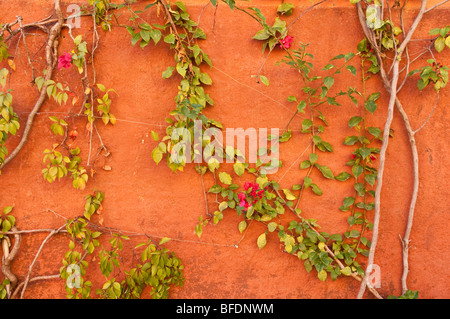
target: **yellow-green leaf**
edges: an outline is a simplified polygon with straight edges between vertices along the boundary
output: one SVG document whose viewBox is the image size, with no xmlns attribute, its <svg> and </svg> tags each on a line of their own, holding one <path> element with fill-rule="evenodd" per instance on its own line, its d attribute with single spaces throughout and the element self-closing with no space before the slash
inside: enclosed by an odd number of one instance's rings
<svg viewBox="0 0 450 319">
<path fill-rule="evenodd" d="M 239 176 L 242 176 L 243 175 L 245 171 L 245 167 L 243 163 L 235 163 L 233 167 L 234 168 L 234 172 Z"/>
<path fill-rule="evenodd" d="M 171 239 L 172 238 L 164 237 L 164 239 L 163 237 L 159 243 L 159 245 L 162 245 L 170 241 Z"/>
<path fill-rule="evenodd" d="M 232 179 L 230 175 L 229 174 L 225 172 L 221 172 L 219 175 L 219 179 L 223 184 L 230 185 L 232 183 Z"/>
<path fill-rule="evenodd" d="M 275 231 L 278 225 L 276 222 L 272 222 L 267 225 L 269 233 L 270 232 L 271 232 Z"/>
<path fill-rule="evenodd" d="M 285 195 L 287 200 L 295 200 L 297 197 L 288 189 L 283 189 L 283 191 Z"/>
<path fill-rule="evenodd" d="M 318 273 L 318 277 L 321 281 L 325 281 L 327 277 L 327 273 L 324 269 L 322 270 Z"/>
<path fill-rule="evenodd" d="M 266 246 L 267 241 L 266 237 L 266 233 L 263 233 L 258 237 L 257 242 L 258 248 L 260 249 L 264 248 L 265 244 Z"/>
<path fill-rule="evenodd" d="M 435 43 L 435 47 L 436 51 L 440 53 L 441 52 L 442 52 L 445 47 L 446 43 L 445 44 L 446 39 L 445 41 L 444 37 L 440 36 L 436 39 Z"/>
<path fill-rule="evenodd" d="M 244 220 L 240 222 L 238 226 L 238 228 L 241 234 L 244 230 L 245 230 L 247 226 L 247 222 Z"/>
</svg>

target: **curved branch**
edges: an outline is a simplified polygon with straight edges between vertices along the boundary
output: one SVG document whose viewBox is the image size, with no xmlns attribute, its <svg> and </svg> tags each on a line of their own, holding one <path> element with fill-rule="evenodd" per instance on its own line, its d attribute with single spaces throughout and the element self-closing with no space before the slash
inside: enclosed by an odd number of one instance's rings
<svg viewBox="0 0 450 319">
<path fill-rule="evenodd" d="M 10 268 L 11 264 L 18 252 L 20 248 L 21 244 L 21 236 L 18 232 L 13 236 L 15 237 L 14 246 L 7 256 L 4 256 L 2 262 L 2 272 L 5 276 L 10 282 L 11 288 L 15 287 L 18 281 L 17 277 L 12 272 Z M 10 229 L 15 232 L 19 230 L 14 226 Z"/>
<path fill-rule="evenodd" d="M 42 280 L 60 279 L 61 277 L 61 275 L 60 274 L 56 274 L 54 275 L 44 276 L 40 276 L 34 277 L 29 280 L 29 283 Z M 25 282 L 21 282 L 17 287 L 10 299 L 14 299 L 17 295 L 18 293 L 25 284 Z"/>
<path fill-rule="evenodd" d="M 64 24 L 64 19 L 60 5 L 62 0 L 55 0 L 55 8 L 58 18 L 58 20 L 54 26 L 50 29 L 46 50 L 46 63 L 47 63 L 44 83 L 51 79 L 57 62 L 57 50 L 59 43 L 58 39 L 61 33 L 62 28 Z M 35 116 L 39 111 L 46 99 L 46 90 L 48 85 L 44 84 L 41 89 L 40 95 L 28 117 L 22 137 L 18 145 L 5 160 L 3 164 L 0 166 L 0 170 L 7 164 L 17 156 L 27 142 L 34 120 Z"/>
<path fill-rule="evenodd" d="M 41 245 L 35 256 L 35 257 L 30 265 L 28 272 L 21 294 L 20 299 L 23 299 L 24 294 L 27 286 L 30 280 L 31 273 L 35 263 L 41 252 L 43 248 L 49 239 L 54 235 L 60 232 L 66 226 L 64 223 L 64 225 L 59 228 L 59 229 L 51 231 L 49 235 L 45 238 L 41 244 Z"/>
<path fill-rule="evenodd" d="M 380 159 L 375 198 L 375 206 L 373 234 L 368 260 L 368 265 L 372 265 L 374 260 L 375 251 L 378 238 L 378 230 L 380 217 L 381 195 L 385 160 L 391 124 L 393 117 L 393 112 L 395 105 L 399 106 L 397 95 L 399 72 L 399 64 L 402 53 L 406 48 L 421 20 L 426 10 L 427 0 L 422 0 L 421 8 L 403 41 L 396 53 L 391 82 L 388 78 L 381 63 L 380 65 L 380 69 L 384 84 L 386 88 L 390 93 L 390 98 L 388 106 L 388 113 L 385 125 L 383 137 L 383 142 L 380 153 Z M 368 29 L 365 23 L 361 5 L 359 2 L 357 5 L 359 18 L 365 34 L 368 35 L 368 38 L 371 43 L 374 41 L 374 37 Z M 367 284 L 367 280 L 362 280 L 357 299 L 362 298 Z M 413 197 L 414 204 L 412 208 L 414 210 L 417 193 Z M 381 60 L 380 52 L 377 49 L 377 58 Z M 369 267 L 366 270 L 365 279 L 371 274 L 367 271 Z M 412 226 L 412 215 L 410 214 L 409 220 Z M 418 175 L 415 175 L 415 179 L 418 179 Z M 403 115 L 407 115 L 403 111 Z"/>
</svg>

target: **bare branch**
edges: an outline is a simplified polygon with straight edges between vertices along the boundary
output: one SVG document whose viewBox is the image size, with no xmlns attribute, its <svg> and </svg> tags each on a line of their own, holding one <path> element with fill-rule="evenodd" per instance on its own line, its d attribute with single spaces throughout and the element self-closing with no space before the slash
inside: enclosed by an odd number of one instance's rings
<svg viewBox="0 0 450 319">
<path fill-rule="evenodd" d="M 439 3 L 431 7 L 424 11 L 426 12 L 423 13 L 426 13 L 444 4 L 450 0 L 445 0 L 443 1 L 442 1 Z"/>
<path fill-rule="evenodd" d="M 400 46 L 396 52 L 392 78 L 390 82 L 390 98 L 388 106 L 388 113 L 384 128 L 383 141 L 380 153 L 380 158 L 375 197 L 375 209 L 373 225 L 373 234 L 368 259 L 368 265 L 372 265 L 374 261 L 374 257 L 378 238 L 381 203 L 381 192 L 383 180 L 384 167 L 389 138 L 390 128 L 393 117 L 393 111 L 397 100 L 397 90 L 399 75 L 399 64 L 401 55 L 406 48 L 421 20 L 425 12 L 426 8 L 427 0 L 422 0 L 421 8 L 409 30 Z M 365 22 L 361 24 L 366 35 L 372 33 L 367 29 L 360 2 L 357 5 L 360 22 L 364 21 Z M 357 297 L 358 299 L 362 298 L 367 284 L 367 280 L 363 280 Z M 383 78 L 388 79 L 380 63 L 380 71 Z M 387 90 L 389 86 L 389 80 L 383 82 Z M 366 269 L 365 279 L 369 277 L 370 273 L 366 270 L 370 267 Z M 373 41 L 374 37 L 373 35 L 368 39 Z M 380 54 L 377 50 L 377 55 L 380 60 Z"/>
<path fill-rule="evenodd" d="M 46 69 L 45 79 L 44 83 L 51 79 L 55 67 L 57 62 L 57 48 L 59 44 L 58 38 L 60 36 L 64 21 L 60 6 L 61 0 L 55 0 L 55 8 L 58 18 L 58 22 L 52 27 L 50 31 L 46 49 L 46 60 L 47 64 Z M 27 142 L 34 120 L 35 116 L 43 105 L 46 99 L 46 89 L 48 85 L 44 84 L 41 89 L 40 95 L 28 117 L 22 137 L 18 145 L 9 156 L 5 159 L 4 163 L 0 167 L 1 169 L 17 156 Z"/>
<path fill-rule="evenodd" d="M 431 112 L 428 117 L 422 125 L 417 129 L 413 132 L 415 136 L 428 122 L 432 116 L 437 106 L 439 99 L 439 92 L 438 90 L 436 98 L 435 103 Z"/>
<path fill-rule="evenodd" d="M 9 251 L 7 256 L 5 255 L 3 256 L 2 263 L 2 272 L 6 278 L 10 281 L 10 287 L 14 289 L 18 281 L 17 277 L 12 272 L 10 268 L 11 268 L 11 264 L 18 252 L 20 248 L 21 242 L 21 238 L 20 234 L 14 234 L 15 239 L 14 244 L 14 246 L 11 251 Z M 14 225 L 11 229 L 14 231 L 17 231 L 17 229 Z"/>
<path fill-rule="evenodd" d="M 21 293 L 20 299 L 23 299 L 24 294 L 27 286 L 30 280 L 31 273 L 33 269 L 34 265 L 42 250 L 45 245 L 52 236 L 60 232 L 66 226 L 64 223 L 64 225 L 59 228 L 59 229 L 51 231 L 49 235 L 44 239 L 33 260 L 29 267 L 28 273 L 22 290 Z"/>
</svg>

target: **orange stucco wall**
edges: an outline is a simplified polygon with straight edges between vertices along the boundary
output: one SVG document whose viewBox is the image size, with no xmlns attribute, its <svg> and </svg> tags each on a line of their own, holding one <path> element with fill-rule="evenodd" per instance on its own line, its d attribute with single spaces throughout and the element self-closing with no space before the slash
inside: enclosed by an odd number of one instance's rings
<svg viewBox="0 0 450 319">
<path fill-rule="evenodd" d="M 253 223 L 243 238 L 236 227 L 241 219 L 229 210 L 219 225 L 205 227 L 201 240 L 193 233 L 198 217 L 206 213 L 200 177 L 191 166 L 182 173 L 173 173 L 163 162 L 157 167 L 150 156 L 155 144 L 150 135 L 152 130 L 164 135 L 165 119 L 174 106 L 173 99 L 177 92 L 178 77 L 163 81 L 161 74 L 174 60 L 166 44 L 148 45 L 144 50 L 130 45 L 130 37 L 126 29 L 114 27 L 112 32 L 100 33 L 101 41 L 94 57 L 98 82 L 116 90 L 111 111 L 118 119 L 115 127 L 99 125 L 100 134 L 112 155 L 107 161 L 112 171 L 102 171 L 103 157 L 95 165 L 96 173 L 84 191 L 74 190 L 69 179 L 49 185 L 41 176 L 43 151 L 57 141 L 50 131 L 49 116 L 79 110 L 80 104 L 60 106 L 48 100 L 37 117 L 28 142 L 22 151 L 2 172 L 0 179 L 0 207 L 15 204 L 14 212 L 19 229 L 56 228 L 64 224 L 64 219 L 81 215 L 84 209 L 84 197 L 98 188 L 105 192 L 103 226 L 174 239 L 166 245 L 181 258 L 185 266 L 185 286 L 171 289 L 171 298 L 355 298 L 360 284 L 351 278 L 320 282 L 313 273 L 308 274 L 299 260 L 282 252 L 276 235 L 272 233 L 264 250 L 257 249 L 256 239 L 265 229 L 264 225 Z M 284 56 L 282 51 L 274 50 L 262 70 L 270 81 L 270 86 L 258 85 L 250 76 L 257 73 L 265 57 L 261 52 L 261 42 L 251 39 L 260 26 L 243 13 L 220 5 L 216 12 L 206 1 L 187 1 L 188 10 L 194 20 L 198 19 L 208 38 L 202 45 L 213 61 L 214 68 L 206 70 L 214 81 L 208 92 L 217 103 L 206 111 L 208 116 L 222 122 L 225 127 L 283 128 L 295 110 L 295 105 L 286 101 L 287 96 L 300 94 L 301 83 L 296 72 L 283 65 L 274 65 Z M 421 298 L 450 298 L 450 278 L 447 271 L 449 245 L 448 192 L 450 175 L 448 168 L 448 106 L 450 94 L 447 88 L 442 90 L 438 106 L 429 122 L 416 136 L 420 160 L 420 188 L 411 238 L 409 288 L 418 291 Z M 400 236 L 404 233 L 412 184 L 412 163 L 407 137 L 397 111 L 393 123 L 395 136 L 389 143 L 383 189 L 379 240 L 375 261 L 381 268 L 381 296 L 401 294 L 400 278 L 402 269 Z M 346 0 L 331 0 L 306 13 L 289 32 L 296 42 L 308 43 L 318 72 L 335 55 L 352 51 L 363 37 L 354 7 Z M 320 198 L 306 191 L 301 207 L 306 218 L 316 218 L 325 232 L 345 232 L 347 215 L 338 209 L 344 197 L 352 195 L 352 182 L 327 181 L 318 175 L 313 175 L 325 193 Z M 335 172 L 344 171 L 353 148 L 342 145 L 343 139 L 352 133 L 346 123 L 363 110 L 347 102 L 340 106 L 322 108 L 330 124 L 322 137 L 334 145 L 334 154 L 319 154 L 321 160 Z M 22 128 L 38 94 L 30 84 L 31 76 L 23 44 L 15 52 L 16 39 L 11 45 L 17 66 L 10 83 L 14 96 L 14 108 L 20 117 Z M 294 139 L 281 146 L 280 153 L 284 166 L 273 178 L 288 187 L 301 181 L 305 173 L 297 166 L 308 154 L 297 160 L 308 144 L 308 138 L 298 132 L 302 118 L 293 121 Z M 432 111 L 435 95 L 431 87 L 419 92 L 416 88 L 416 79 L 410 79 L 399 95 L 414 127 L 419 127 Z M 26 24 L 52 14 L 52 0 L 0 0 L 0 22 L 12 21 L 21 14 Z M 57 274 L 69 241 L 61 234 L 52 239 L 44 248 L 34 268 L 33 276 Z M 23 235 L 21 250 L 12 267 L 13 272 L 23 279 L 45 234 Z M 25 298 L 65 298 L 64 282 L 55 280 L 29 284 Z M 427 38 L 429 29 L 450 25 L 450 6 L 446 5 L 425 16 L 414 38 Z M 378 110 L 369 120 L 372 125 L 383 126 L 388 99 L 378 79 L 371 79 L 368 90 L 382 92 Z M 56 71 L 55 79 L 67 84 L 81 97 L 81 86 L 76 69 Z M 81 147 L 84 166 L 88 155 L 88 138 L 83 119 L 70 119 L 69 124 L 78 126 L 79 136 L 74 145 Z M 272 22 L 279 1 L 252 1 Z M 361 79 L 345 74 L 336 78 L 336 87 L 344 89 L 350 86 L 361 88 Z M 99 257 L 89 265 L 88 278 L 100 289 L 102 281 L 96 266 Z M 405 22 L 409 25 L 420 1 L 409 1 L 405 10 Z M 73 30 L 90 41 L 92 32 L 91 21 L 82 20 L 82 29 Z M 292 0 L 297 7 L 293 15 L 283 18 L 290 23 L 311 1 Z M 43 42 L 39 35 L 28 35 L 29 47 L 38 49 Z M 65 30 L 59 53 L 71 50 L 71 42 Z M 40 71 L 44 65 L 43 50 L 35 56 L 35 66 Z M 449 48 L 437 56 L 445 65 L 450 63 Z M 424 42 L 414 40 L 411 49 L 412 54 L 420 52 Z M 11 150 L 20 140 L 21 130 L 17 137 L 11 138 L 8 146 Z M 131 267 L 132 257 L 126 254 L 123 261 L 125 267 Z M 411 67 L 423 66 L 428 57 L 424 56 Z M 205 181 L 207 189 L 215 183 L 210 175 Z M 100 142 L 94 137 L 93 150 L 97 150 Z M 217 209 L 211 198 L 209 211 Z M 147 239 L 133 238 L 133 244 Z M 150 14 L 148 19 L 158 19 Z"/>
</svg>

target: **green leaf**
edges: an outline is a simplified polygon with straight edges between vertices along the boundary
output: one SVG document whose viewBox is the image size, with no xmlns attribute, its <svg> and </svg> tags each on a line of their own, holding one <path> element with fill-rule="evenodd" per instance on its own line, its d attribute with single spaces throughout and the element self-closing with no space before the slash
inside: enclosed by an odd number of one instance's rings
<svg viewBox="0 0 450 319">
<path fill-rule="evenodd" d="M 220 203 L 219 206 L 219 211 L 221 212 L 226 209 L 228 208 L 228 203 L 225 201 L 224 201 Z"/>
<path fill-rule="evenodd" d="M 230 175 L 229 174 L 225 172 L 221 172 L 219 175 L 219 179 L 223 184 L 230 185 L 232 183 L 232 179 Z"/>
<path fill-rule="evenodd" d="M 346 275 L 347 276 L 351 275 L 352 272 L 350 267 L 348 266 L 340 270 L 342 274 Z"/>
<path fill-rule="evenodd" d="M 103 92 L 106 92 L 106 87 L 103 85 L 99 83 L 95 85 L 99 88 L 97 89 L 99 89 Z"/>
<path fill-rule="evenodd" d="M 380 138 L 381 138 L 381 129 L 376 127 L 369 127 L 368 130 L 369 133 L 375 137 Z"/>
<path fill-rule="evenodd" d="M 293 4 L 289 3 L 283 3 L 277 7 L 277 13 L 287 15 L 291 15 L 293 10 L 296 7 Z"/>
<path fill-rule="evenodd" d="M 236 163 L 233 165 L 234 171 L 238 176 L 242 176 L 243 175 L 245 171 L 245 167 L 243 163 Z"/>
<path fill-rule="evenodd" d="M 223 188 L 221 185 L 214 185 L 209 189 L 208 193 L 210 193 L 217 194 L 221 192 Z"/>
<path fill-rule="evenodd" d="M 264 76 L 262 75 L 258 78 L 260 78 L 261 82 L 267 86 L 269 86 L 269 80 Z"/>
<path fill-rule="evenodd" d="M 445 47 L 445 40 L 443 36 L 439 36 L 436 40 L 434 44 L 436 51 L 440 53 L 441 52 L 442 52 Z"/>
<path fill-rule="evenodd" d="M 334 78 L 329 76 L 328 76 L 324 78 L 323 82 L 325 86 L 329 89 L 331 88 L 331 87 L 334 83 Z"/>
<path fill-rule="evenodd" d="M 161 161 L 163 157 L 163 153 L 162 152 L 159 148 L 160 147 L 156 147 L 152 152 L 152 157 L 156 164 L 158 165 L 160 161 Z"/>
<path fill-rule="evenodd" d="M 199 80 L 206 85 L 212 85 L 212 81 L 209 75 L 205 73 L 201 73 L 199 77 Z"/>
<path fill-rule="evenodd" d="M 176 67 L 177 72 L 183 77 L 185 77 L 186 73 L 186 68 L 183 68 L 183 67 L 179 62 Z"/>
<path fill-rule="evenodd" d="M 7 215 L 8 214 L 13 210 L 13 206 L 8 206 L 3 209 L 3 214 Z"/>
<path fill-rule="evenodd" d="M 146 42 L 149 42 L 151 37 L 151 35 L 149 31 L 145 30 L 141 30 L 140 33 L 141 38 Z"/>
<path fill-rule="evenodd" d="M 247 225 L 247 222 L 244 220 L 240 222 L 238 226 L 239 232 L 242 233 L 244 233 L 242 232 L 246 229 Z"/>
<path fill-rule="evenodd" d="M 258 237 L 257 241 L 257 245 L 259 249 L 260 249 L 264 248 L 267 242 L 266 235 L 265 231 L 264 233 L 263 233 Z"/>
<path fill-rule="evenodd" d="M 450 34 L 445 40 L 445 42 L 446 46 L 450 48 Z"/>
<path fill-rule="evenodd" d="M 418 89 L 421 91 L 428 85 L 429 81 L 429 80 L 424 81 L 422 78 L 420 78 L 417 83 Z"/>
<path fill-rule="evenodd" d="M 304 179 L 304 184 L 305 188 L 307 188 L 313 184 L 312 181 L 313 180 L 309 177 L 307 175 Z"/>
<path fill-rule="evenodd" d="M 316 163 L 318 159 L 318 155 L 315 153 L 311 153 L 309 157 L 309 162 L 312 164 Z"/>
<path fill-rule="evenodd" d="M 359 116 L 355 116 L 350 119 L 348 124 L 350 128 L 352 128 L 358 125 L 362 120 L 363 119 Z"/>
<path fill-rule="evenodd" d="M 301 101 L 297 106 L 297 109 L 299 113 L 303 113 L 305 112 L 304 110 L 306 107 L 306 103 L 305 101 Z"/>
<path fill-rule="evenodd" d="M 349 207 L 354 204 L 355 200 L 355 198 L 353 197 L 346 197 L 343 202 L 343 206 L 348 207 Z"/>
<path fill-rule="evenodd" d="M 429 31 L 430 36 L 431 35 L 436 35 L 440 34 L 440 30 L 442 29 L 439 28 L 435 28 Z"/>
<path fill-rule="evenodd" d="M 174 34 L 170 34 L 164 37 L 164 42 L 168 43 L 169 44 L 173 44 L 175 43 L 175 39 L 176 39 Z"/>
<path fill-rule="evenodd" d="M 331 170 L 331 169 L 326 166 L 318 165 L 320 164 L 315 164 L 315 165 L 319 170 L 325 178 L 331 179 L 335 179 L 334 175 Z"/>
<path fill-rule="evenodd" d="M 157 132 L 151 131 L 151 134 L 154 141 L 158 142 L 159 140 L 159 136 Z"/>
<path fill-rule="evenodd" d="M 352 172 L 355 177 L 356 178 L 357 178 L 363 173 L 363 169 L 361 165 L 357 164 L 355 164 L 352 168 Z"/>
<path fill-rule="evenodd" d="M 372 174 L 367 175 L 365 177 L 365 181 L 371 185 L 372 187 L 375 184 L 376 180 L 376 175 Z"/>
<path fill-rule="evenodd" d="M 327 277 L 327 272 L 323 269 L 318 273 L 318 277 L 321 281 L 325 281 Z"/>
<path fill-rule="evenodd" d="M 302 132 L 306 132 L 309 128 L 310 129 L 313 124 L 313 122 L 309 119 L 304 119 L 302 123 Z"/>
<path fill-rule="evenodd" d="M 161 31 L 156 29 L 152 29 L 150 32 L 150 35 L 153 40 L 155 44 L 156 45 L 160 40 L 162 36 Z"/>
<path fill-rule="evenodd" d="M 311 166 L 311 162 L 308 160 L 303 161 L 300 165 L 300 168 L 303 169 L 309 168 Z"/>
<path fill-rule="evenodd" d="M 275 231 L 278 225 L 276 222 L 271 222 L 266 226 L 268 227 L 268 231 L 271 232 Z"/>
<path fill-rule="evenodd" d="M 265 29 L 258 31 L 253 37 L 253 39 L 260 40 L 268 40 L 266 39 L 270 38 L 270 33 L 269 35 L 266 31 L 266 29 Z"/>
<path fill-rule="evenodd" d="M 342 242 L 342 236 L 339 234 L 334 234 L 332 235 L 327 239 L 331 241 Z"/>
<path fill-rule="evenodd" d="M 170 241 L 171 239 L 172 238 L 165 237 L 160 240 L 159 245 L 162 245 Z"/>
<path fill-rule="evenodd" d="M 170 78 L 172 76 L 173 72 L 176 69 L 172 66 L 170 66 L 162 73 L 162 77 L 165 79 Z"/>
<path fill-rule="evenodd" d="M 373 114 L 377 108 L 377 104 L 373 101 L 375 100 L 367 100 L 364 105 L 367 110 Z"/>
<path fill-rule="evenodd" d="M 357 70 L 354 66 L 350 65 L 346 66 L 346 69 L 350 72 L 355 76 L 356 76 L 356 72 Z"/>
<path fill-rule="evenodd" d="M 341 173 L 335 177 L 337 179 L 335 180 L 341 181 L 345 181 L 351 177 L 351 174 L 350 174 L 346 172 L 343 172 Z"/>
<path fill-rule="evenodd" d="M 359 231 L 354 229 L 355 230 L 351 230 L 349 234 L 348 233 L 347 238 L 358 238 L 360 236 L 360 232 Z"/>
<path fill-rule="evenodd" d="M 317 195 L 321 196 L 323 193 L 321 189 L 315 184 L 311 184 L 312 191 Z"/>
<path fill-rule="evenodd" d="M 291 201 L 296 199 L 297 197 L 288 189 L 283 189 L 283 191 L 285 195 L 287 200 Z"/>
<path fill-rule="evenodd" d="M 356 136 L 349 136 L 345 138 L 344 143 L 346 145 L 353 145 L 358 141 L 358 137 Z"/>
</svg>

